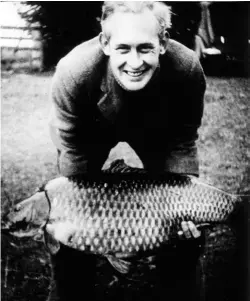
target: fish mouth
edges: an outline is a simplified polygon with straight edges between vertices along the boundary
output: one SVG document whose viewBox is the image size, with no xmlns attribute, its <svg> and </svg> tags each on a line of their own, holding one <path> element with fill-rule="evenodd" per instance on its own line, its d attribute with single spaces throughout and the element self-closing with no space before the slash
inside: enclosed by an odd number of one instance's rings
<svg viewBox="0 0 250 301">
<path fill-rule="evenodd" d="M 9 234 L 10 232 L 10 228 L 8 224 L 4 224 L 2 225 L 1 223 L 1 233 L 5 234 Z"/>
<path fill-rule="evenodd" d="M 21 237 L 32 236 L 33 231 L 27 227 L 27 223 L 23 221 L 19 221 L 14 224 L 10 223 L 2 223 L 1 226 L 1 233 L 6 234 L 12 235 L 17 237 Z"/>
</svg>

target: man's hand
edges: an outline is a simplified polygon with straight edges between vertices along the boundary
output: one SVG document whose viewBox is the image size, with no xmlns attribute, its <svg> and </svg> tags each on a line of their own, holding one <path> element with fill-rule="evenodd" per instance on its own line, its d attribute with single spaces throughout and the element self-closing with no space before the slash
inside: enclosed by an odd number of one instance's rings
<svg viewBox="0 0 250 301">
<path fill-rule="evenodd" d="M 199 238 L 201 235 L 201 231 L 198 230 L 196 226 L 195 226 L 193 222 L 189 221 L 188 222 L 184 221 L 181 223 L 182 231 L 178 231 L 178 234 L 180 238 L 185 237 L 186 239 L 195 238 Z"/>
<path fill-rule="evenodd" d="M 190 221 L 183 221 L 181 224 L 181 229 L 178 231 L 174 247 L 174 253 L 176 257 L 176 266 L 177 270 L 181 270 L 183 275 L 184 273 L 187 280 L 193 272 L 195 273 L 199 257 L 203 254 L 205 243 L 205 237 L 203 231 L 198 230 L 194 223 Z"/>
</svg>

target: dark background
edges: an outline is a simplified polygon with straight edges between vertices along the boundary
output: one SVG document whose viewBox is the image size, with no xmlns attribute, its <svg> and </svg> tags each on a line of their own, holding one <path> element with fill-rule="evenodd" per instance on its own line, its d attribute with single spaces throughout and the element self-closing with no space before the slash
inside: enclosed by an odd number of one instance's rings
<svg viewBox="0 0 250 301">
<path fill-rule="evenodd" d="M 95 36 L 100 32 L 100 25 L 98 19 L 101 15 L 101 11 L 102 1 L 58 2 L 30 2 L 25 2 L 31 9 L 29 13 L 22 16 L 32 23 L 39 22 L 42 27 L 41 29 L 44 42 L 44 66 L 46 70 L 52 68 L 57 64 L 58 60 L 78 44 Z M 212 24 L 215 35 L 215 46 L 222 51 L 222 55 L 216 58 L 217 69 L 224 73 L 234 71 L 234 74 L 247 75 L 248 46 L 249 32 L 248 33 L 249 22 L 248 18 L 250 7 L 249 2 L 241 1 L 239 2 L 213 2 L 209 6 Z M 197 31 L 201 17 L 201 9 L 198 2 L 181 2 L 164 2 L 172 7 L 172 29 L 169 31 L 170 37 L 193 49 L 194 45 L 194 37 Z M 203 62 L 205 68 L 211 64 L 210 57 Z M 224 45 L 220 40 L 221 35 L 225 40 Z M 207 70 L 210 72 L 216 70 Z"/>
</svg>

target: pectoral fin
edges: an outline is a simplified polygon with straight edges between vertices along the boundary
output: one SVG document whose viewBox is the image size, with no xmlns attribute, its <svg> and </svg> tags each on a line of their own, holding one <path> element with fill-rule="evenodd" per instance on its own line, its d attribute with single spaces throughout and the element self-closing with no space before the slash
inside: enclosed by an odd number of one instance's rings
<svg viewBox="0 0 250 301">
<path fill-rule="evenodd" d="M 130 262 L 123 260 L 112 255 L 106 255 L 106 257 L 110 263 L 118 272 L 122 274 L 126 274 L 129 273 L 130 268 L 131 264 Z"/>
<path fill-rule="evenodd" d="M 45 230 L 44 235 L 44 241 L 47 248 L 52 255 L 54 255 L 59 251 L 60 247 L 60 243 L 55 239 L 48 233 Z"/>
</svg>

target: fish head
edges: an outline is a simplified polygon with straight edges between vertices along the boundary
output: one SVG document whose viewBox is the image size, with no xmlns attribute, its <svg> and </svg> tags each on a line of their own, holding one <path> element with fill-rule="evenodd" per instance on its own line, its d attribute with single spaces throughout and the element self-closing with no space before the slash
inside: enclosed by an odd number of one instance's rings
<svg viewBox="0 0 250 301">
<path fill-rule="evenodd" d="M 41 229 L 46 223 L 49 217 L 50 208 L 50 204 L 45 192 L 43 191 L 41 192 L 37 192 L 33 195 L 17 204 L 9 210 L 3 218 L 2 223 L 1 231 L 16 237 L 32 237 L 40 233 Z"/>
</svg>

